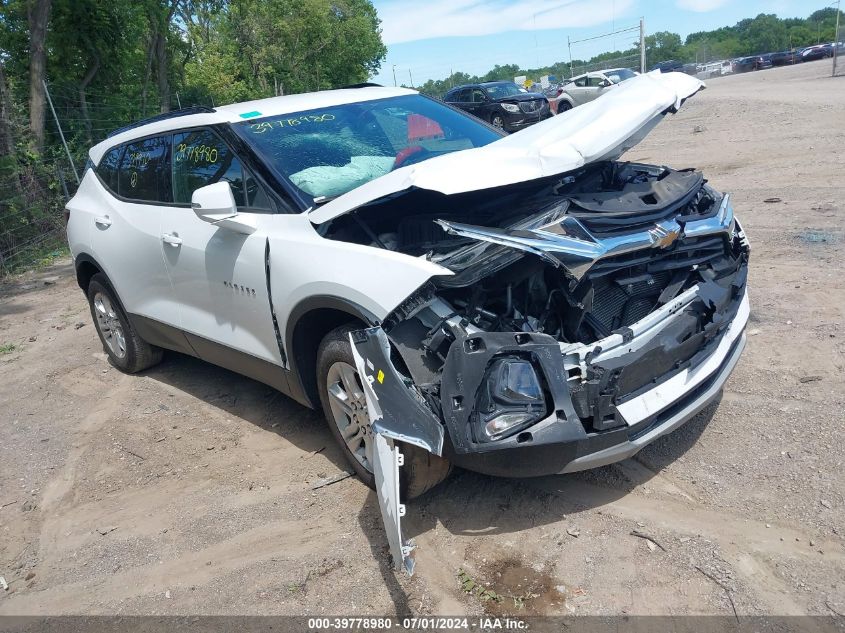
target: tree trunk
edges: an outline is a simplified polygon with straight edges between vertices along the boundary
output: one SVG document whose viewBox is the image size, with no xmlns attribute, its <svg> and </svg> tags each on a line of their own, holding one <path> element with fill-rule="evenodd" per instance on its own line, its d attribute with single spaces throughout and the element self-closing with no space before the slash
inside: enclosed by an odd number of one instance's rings
<svg viewBox="0 0 845 633">
<path fill-rule="evenodd" d="M 6 81 L 4 66 L 0 58 L 0 154 L 11 161 L 15 156 L 15 143 L 11 121 L 12 104 L 10 95 Z"/>
<path fill-rule="evenodd" d="M 82 80 L 79 88 L 80 108 L 85 130 L 87 145 L 90 146 L 93 144 L 92 135 L 92 130 L 86 95 L 87 88 L 93 80 L 99 68 L 100 62 L 99 58 L 95 53 L 93 56 L 93 62 L 86 73 Z"/>
<path fill-rule="evenodd" d="M 153 32 L 151 32 L 148 42 L 146 56 L 146 60 L 144 77 L 142 87 L 141 99 L 142 103 L 142 117 L 146 119 L 147 113 L 147 97 L 150 80 L 154 51 L 155 41 Z"/>
<path fill-rule="evenodd" d="M 168 60 L 166 44 L 166 32 L 158 31 L 155 36 L 155 52 L 157 72 L 157 78 L 160 106 L 160 112 L 165 113 L 170 111 L 170 93 L 168 77 Z"/>
<path fill-rule="evenodd" d="M 39 154 L 43 151 L 45 136 L 45 112 L 46 100 L 43 82 L 45 78 L 46 66 L 46 56 L 45 43 L 51 5 L 51 0 L 30 0 L 28 7 L 28 16 L 30 47 L 30 61 L 29 68 L 30 90 L 29 108 L 30 112 L 30 131 L 32 135 L 32 145 L 35 152 Z"/>
</svg>

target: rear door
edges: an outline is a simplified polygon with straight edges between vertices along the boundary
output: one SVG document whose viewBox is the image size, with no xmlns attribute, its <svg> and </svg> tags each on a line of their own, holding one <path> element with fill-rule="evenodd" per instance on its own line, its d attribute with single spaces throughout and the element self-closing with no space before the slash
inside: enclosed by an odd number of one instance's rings
<svg viewBox="0 0 845 633">
<path fill-rule="evenodd" d="M 128 313 L 145 317 L 171 325 L 178 325 L 179 317 L 161 249 L 161 216 L 165 204 L 171 204 L 170 171 L 170 136 L 164 135 L 134 141 L 112 149 L 102 158 L 96 170 L 99 186 L 105 190 L 99 198 L 104 204 L 92 213 L 91 247 L 95 258 L 103 268 Z"/>
<path fill-rule="evenodd" d="M 175 133 L 173 137 L 173 182 L 174 204 L 163 210 L 161 253 L 167 266 L 180 307 L 182 328 L 200 356 L 217 364 L 236 368 L 249 376 L 255 373 L 226 358 L 226 347 L 274 365 L 281 365 L 281 357 L 272 318 L 265 266 L 268 233 L 288 216 L 273 213 L 266 191 L 244 166 L 233 150 L 210 128 L 202 128 Z M 254 216 L 258 229 L 249 236 L 199 220 L 191 207 L 191 196 L 197 188 L 222 181 L 229 182 L 241 214 Z"/>
</svg>

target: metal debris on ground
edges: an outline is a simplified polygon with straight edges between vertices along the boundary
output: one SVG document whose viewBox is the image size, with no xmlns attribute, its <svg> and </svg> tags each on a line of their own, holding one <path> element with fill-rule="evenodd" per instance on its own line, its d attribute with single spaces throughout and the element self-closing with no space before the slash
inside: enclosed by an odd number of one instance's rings
<svg viewBox="0 0 845 633">
<path fill-rule="evenodd" d="M 4 591 L 8 591 L 9 587 L 9 586 L 4 577 L 0 575 L 0 587 L 1 585 Z"/>
<path fill-rule="evenodd" d="M 580 529 L 576 526 L 571 526 L 567 528 L 567 532 L 569 535 L 577 538 L 580 534 Z"/>
<path fill-rule="evenodd" d="M 649 549 L 653 550 L 652 545 L 659 548 L 664 551 L 667 551 L 665 547 L 658 541 L 652 536 L 644 532 L 637 530 L 632 530 L 630 534 L 639 538 L 645 539 L 649 544 Z"/>
<path fill-rule="evenodd" d="M 333 484 L 353 476 L 353 474 L 345 471 L 333 476 L 319 481 L 311 486 L 311 490 L 316 490 Z"/>
<path fill-rule="evenodd" d="M 771 197 L 763 200 L 764 203 L 777 203 L 782 201 L 782 199 L 778 197 Z"/>
<path fill-rule="evenodd" d="M 96 530 L 100 535 L 104 536 L 111 532 L 116 530 L 118 526 L 110 526 L 106 527 L 101 527 Z"/>
</svg>

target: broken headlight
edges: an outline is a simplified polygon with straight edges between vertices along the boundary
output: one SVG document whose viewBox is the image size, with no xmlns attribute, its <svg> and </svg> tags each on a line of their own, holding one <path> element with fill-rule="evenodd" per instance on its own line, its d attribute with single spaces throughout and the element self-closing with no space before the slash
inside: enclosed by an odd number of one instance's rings
<svg viewBox="0 0 845 633">
<path fill-rule="evenodd" d="M 500 103 L 501 107 L 506 111 L 512 113 L 517 113 L 521 110 L 517 104 L 505 103 Z"/>
<path fill-rule="evenodd" d="M 475 434 L 478 441 L 487 442 L 501 439 L 518 431 L 540 420 L 546 413 L 545 398 L 538 374 L 530 361 L 519 358 L 499 358 L 492 363 L 486 373 L 477 405 L 476 426 Z"/>
</svg>

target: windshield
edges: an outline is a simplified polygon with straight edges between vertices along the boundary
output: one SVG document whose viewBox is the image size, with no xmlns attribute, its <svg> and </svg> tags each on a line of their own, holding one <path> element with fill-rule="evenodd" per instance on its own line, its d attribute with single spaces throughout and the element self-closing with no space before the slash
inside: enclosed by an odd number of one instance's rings
<svg viewBox="0 0 845 633">
<path fill-rule="evenodd" d="M 525 93 L 526 89 L 520 88 L 517 84 L 510 82 L 503 82 L 484 86 L 483 85 L 484 90 L 491 98 L 495 100 L 516 95 Z"/>
<path fill-rule="evenodd" d="M 621 82 L 632 78 L 636 76 L 636 73 L 629 69 L 618 69 L 611 71 L 605 71 L 605 74 L 610 81 L 614 84 L 622 83 Z"/>
<path fill-rule="evenodd" d="M 270 168 L 318 203 L 340 195 L 398 168 L 436 156 L 486 145 L 500 138 L 500 134 L 480 122 L 441 103 L 418 94 L 364 102 L 347 104 L 259 119 L 232 125 L 237 134 L 263 158 Z"/>
</svg>

